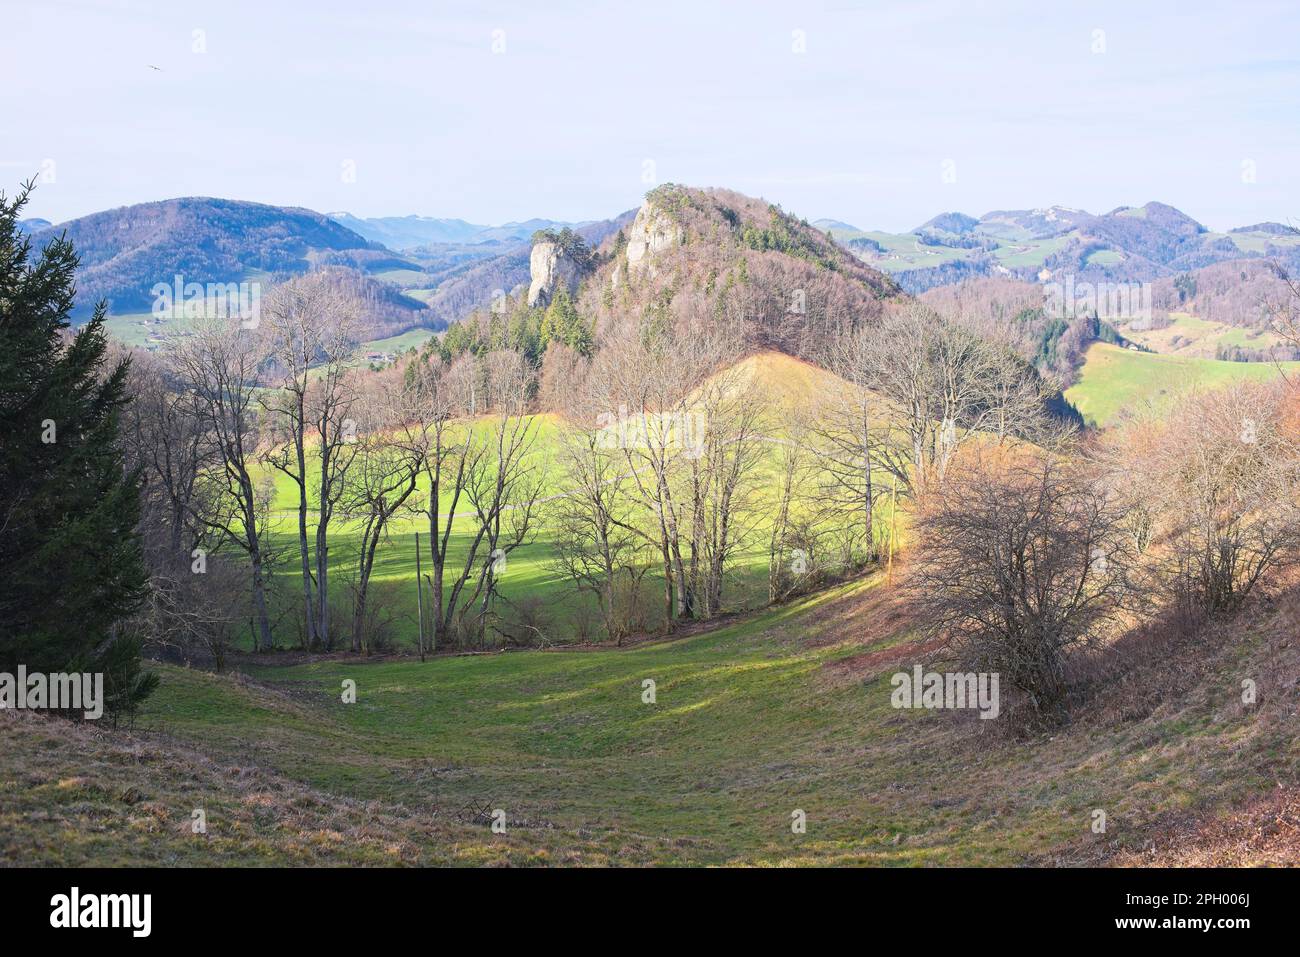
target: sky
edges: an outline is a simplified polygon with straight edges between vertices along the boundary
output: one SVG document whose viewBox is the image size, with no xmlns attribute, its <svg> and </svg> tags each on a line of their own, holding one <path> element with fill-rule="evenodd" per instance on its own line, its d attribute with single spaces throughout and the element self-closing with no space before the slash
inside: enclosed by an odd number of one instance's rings
<svg viewBox="0 0 1300 957">
<path fill-rule="evenodd" d="M 40 182 L 26 213 L 58 222 L 101 209 L 177 196 L 206 195 L 370 216 L 419 214 L 493 224 L 539 217 L 573 221 L 605 218 L 635 206 L 657 182 L 726 187 L 767 199 L 806 219 L 834 218 L 868 229 L 909 230 L 936 214 L 1063 205 L 1098 212 L 1154 200 L 1171 203 L 1216 230 L 1268 220 L 1300 224 L 1300 3 L 1286 2 L 787 2 L 703 0 L 618 3 L 305 0 L 131 2 L 122 0 L 2 0 L 0 17 L 0 188 L 7 192 L 33 174 Z"/>
</svg>

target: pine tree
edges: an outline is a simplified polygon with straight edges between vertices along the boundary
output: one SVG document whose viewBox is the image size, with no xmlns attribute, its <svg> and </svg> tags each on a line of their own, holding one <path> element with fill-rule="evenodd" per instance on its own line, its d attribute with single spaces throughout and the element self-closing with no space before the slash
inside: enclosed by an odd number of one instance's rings
<svg viewBox="0 0 1300 957">
<path fill-rule="evenodd" d="M 575 312 L 570 325 L 564 337 L 564 343 L 582 355 L 589 358 L 592 353 L 594 345 L 592 335 L 585 322 Z"/>
<path fill-rule="evenodd" d="M 140 507 L 139 476 L 126 473 L 119 438 L 119 414 L 125 402 L 129 361 L 110 366 L 106 362 L 105 306 L 101 301 L 87 325 L 69 338 L 77 257 L 70 241 L 58 237 L 33 257 L 30 240 L 18 229 L 18 217 L 28 198 L 28 185 L 11 202 L 0 193 L 0 441 L 0 670 L 12 674 L 21 663 L 30 672 L 104 672 L 110 713 L 129 708 L 157 685 L 156 675 L 140 672 L 139 640 L 125 626 L 146 595 L 148 580 L 137 530 Z"/>
<path fill-rule="evenodd" d="M 564 284 L 559 283 L 543 318 L 540 335 L 540 347 L 543 351 L 550 342 L 564 342 L 577 316 L 570 296 Z"/>
<path fill-rule="evenodd" d="M 508 346 L 524 355 L 535 366 L 540 360 L 539 336 L 540 332 L 540 311 L 528 307 L 522 295 L 517 301 L 509 319 Z"/>
</svg>

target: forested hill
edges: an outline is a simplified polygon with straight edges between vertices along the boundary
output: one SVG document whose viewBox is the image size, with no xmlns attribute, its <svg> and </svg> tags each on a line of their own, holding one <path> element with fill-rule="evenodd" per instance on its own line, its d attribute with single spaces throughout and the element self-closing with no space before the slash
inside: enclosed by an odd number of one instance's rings
<svg viewBox="0 0 1300 957">
<path fill-rule="evenodd" d="M 241 201 L 195 197 L 152 202 L 103 211 L 35 231 L 32 235 L 35 246 L 66 232 L 80 258 L 77 287 L 77 313 L 84 316 L 100 298 L 108 299 L 113 312 L 147 311 L 152 300 L 150 289 L 158 282 L 171 283 L 178 273 L 188 282 L 221 283 L 240 281 L 256 275 L 285 276 L 304 273 L 324 255 L 352 251 L 362 254 L 373 253 L 372 245 L 364 238 L 322 214 L 299 208 L 288 208 Z"/>
<path fill-rule="evenodd" d="M 818 229 L 765 201 L 725 189 L 688 187 L 670 184 L 652 190 L 631 224 L 605 241 L 599 249 L 599 265 L 582 284 L 578 311 L 591 322 L 597 334 L 622 317 L 650 317 L 677 324 L 709 320 L 741 323 L 752 345 L 776 348 L 794 355 L 807 355 L 829 330 L 879 317 L 885 302 L 905 298 L 889 277 L 860 261 Z"/>
</svg>

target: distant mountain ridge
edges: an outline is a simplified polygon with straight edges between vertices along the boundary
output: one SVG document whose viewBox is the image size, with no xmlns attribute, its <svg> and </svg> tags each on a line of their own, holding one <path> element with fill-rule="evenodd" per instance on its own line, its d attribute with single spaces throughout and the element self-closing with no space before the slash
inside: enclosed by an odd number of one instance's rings
<svg viewBox="0 0 1300 957">
<path fill-rule="evenodd" d="M 1222 233 L 1212 231 L 1177 208 L 1157 201 L 1139 207 L 1121 206 L 1101 215 L 1063 206 L 1018 210 L 993 210 L 978 218 L 956 211 L 941 213 L 906 234 L 862 230 L 837 220 L 819 220 L 816 224 L 864 261 L 891 274 L 905 290 L 915 293 L 975 277 L 1002 277 L 1032 280 L 1043 274 L 1071 274 L 1094 281 L 1152 281 L 1222 262 L 1267 257 L 1294 263 L 1300 260 L 1300 230 L 1275 222 L 1263 222 Z"/>
<path fill-rule="evenodd" d="M 1228 232 L 1235 233 L 1248 233 L 1253 232 L 1271 235 L 1300 235 L 1300 230 L 1295 227 L 1275 222 L 1263 222 L 1249 226 L 1233 228 Z"/>
<path fill-rule="evenodd" d="M 459 220 L 412 216 L 364 220 L 349 215 L 207 197 L 185 197 L 106 210 L 55 225 L 39 217 L 23 220 L 22 230 L 38 244 L 66 231 L 81 257 L 76 315 L 84 317 L 101 297 L 118 316 L 149 311 L 153 287 L 182 275 L 187 282 L 226 283 L 255 279 L 269 285 L 323 267 L 353 270 L 384 328 L 441 327 L 530 282 L 529 257 L 533 233 L 562 228 L 555 220 L 532 219 L 490 227 Z M 942 212 L 906 234 L 864 230 L 840 220 L 822 219 L 810 224 L 761 201 L 725 190 L 658 190 L 662 214 L 694 219 L 725 240 L 714 256 L 721 271 L 739 267 L 741 253 L 789 275 L 790 289 L 800 289 L 795 260 L 824 266 L 806 278 L 824 286 L 832 282 L 847 301 L 858 300 L 866 286 L 870 300 L 891 296 L 873 277 L 885 275 L 887 285 L 914 294 L 979 276 L 1037 282 L 1055 276 L 1124 282 L 1165 280 L 1216 264 L 1271 258 L 1300 269 L 1300 230 L 1278 222 L 1263 222 L 1215 233 L 1175 207 L 1153 201 L 1139 207 L 1121 206 L 1101 215 L 1061 206 L 1022 210 L 993 210 L 978 218 L 956 211 Z M 631 238 L 634 209 L 617 216 L 573 228 L 594 248 L 609 242 L 622 229 L 625 242 L 655 242 L 655 237 Z M 377 238 L 385 229 L 392 245 Z M 708 285 L 708 275 L 690 280 Z"/>
<path fill-rule="evenodd" d="M 381 243 L 391 249 L 404 251 L 442 244 L 520 243 L 529 241 L 533 233 L 540 229 L 569 227 L 578 228 L 592 223 L 574 223 L 538 218 L 492 226 L 471 223 L 461 219 L 428 217 L 415 215 L 367 218 L 356 217 L 346 212 L 333 212 L 328 214 L 330 218 L 369 240 Z"/>
</svg>

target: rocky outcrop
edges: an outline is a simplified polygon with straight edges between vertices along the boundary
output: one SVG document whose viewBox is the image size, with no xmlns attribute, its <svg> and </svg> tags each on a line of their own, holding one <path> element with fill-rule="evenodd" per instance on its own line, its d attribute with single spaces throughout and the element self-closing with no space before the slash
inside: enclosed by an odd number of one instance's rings
<svg viewBox="0 0 1300 957">
<path fill-rule="evenodd" d="M 647 200 L 640 208 L 630 228 L 626 252 L 626 260 L 630 271 L 644 268 L 657 253 L 681 243 L 683 236 L 681 227 L 666 213 Z"/>
<path fill-rule="evenodd" d="M 530 272 L 531 280 L 528 295 L 528 305 L 544 307 L 549 304 L 558 285 L 563 283 L 568 292 L 573 293 L 586 271 L 586 264 L 575 257 L 573 251 L 559 242 L 539 241 L 533 245 L 530 258 Z"/>
</svg>

